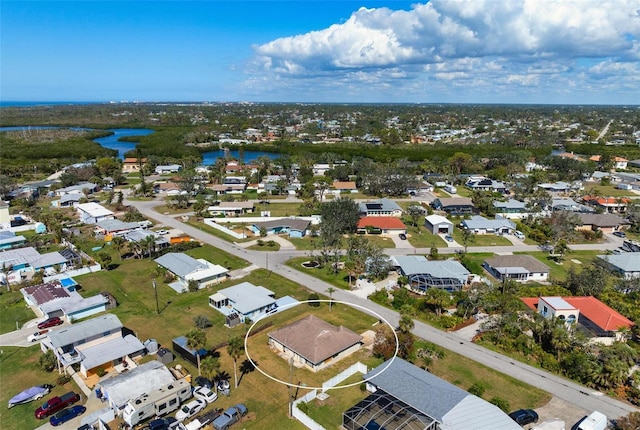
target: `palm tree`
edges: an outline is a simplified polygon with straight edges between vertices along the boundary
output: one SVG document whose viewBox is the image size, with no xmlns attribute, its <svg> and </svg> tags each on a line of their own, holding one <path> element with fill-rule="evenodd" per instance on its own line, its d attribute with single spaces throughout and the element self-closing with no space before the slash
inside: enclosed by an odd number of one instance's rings
<svg viewBox="0 0 640 430">
<path fill-rule="evenodd" d="M 145 237 L 145 238 L 141 240 L 140 244 L 142 248 L 147 250 L 150 259 L 152 257 L 152 253 L 155 247 L 155 238 L 153 235 L 149 235 Z"/>
<path fill-rule="evenodd" d="M 244 353 L 244 343 L 242 337 L 233 337 L 229 339 L 227 349 L 227 353 L 232 357 L 234 364 L 234 370 L 235 388 L 239 387 L 238 386 L 237 369 L 237 361 L 240 356 Z"/>
<path fill-rule="evenodd" d="M 203 330 L 199 329 L 193 329 L 186 334 L 187 342 L 187 346 L 192 349 L 196 351 L 197 364 L 198 370 L 198 375 L 201 376 L 200 350 L 205 347 L 206 343 L 206 334 Z"/>
<path fill-rule="evenodd" d="M 219 372 L 220 368 L 220 363 L 218 359 L 212 356 L 207 356 L 202 360 L 201 365 L 201 369 L 202 375 L 206 378 L 210 380 L 214 380 L 217 376 Z"/>
<path fill-rule="evenodd" d="M 117 236 L 113 237 L 111 242 L 113 247 L 117 252 L 119 256 L 120 261 L 122 261 L 122 256 L 121 251 L 124 246 L 126 242 L 126 240 L 120 236 Z"/>
<path fill-rule="evenodd" d="M 330 287 L 325 291 L 329 294 L 330 298 L 330 313 L 332 309 L 332 295 L 336 290 L 335 288 L 331 287 Z"/>
</svg>

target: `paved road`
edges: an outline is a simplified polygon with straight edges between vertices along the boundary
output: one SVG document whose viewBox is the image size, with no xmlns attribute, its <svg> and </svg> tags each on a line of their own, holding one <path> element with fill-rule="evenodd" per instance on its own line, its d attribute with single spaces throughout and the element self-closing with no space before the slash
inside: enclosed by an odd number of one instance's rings
<svg viewBox="0 0 640 430">
<path fill-rule="evenodd" d="M 415 335 L 529 384 L 536 386 L 577 407 L 588 410 L 598 410 L 604 413 L 610 418 L 620 417 L 638 409 L 630 405 L 613 399 L 561 377 L 525 364 L 461 339 L 453 334 L 441 331 L 416 320 L 414 331 Z M 284 264 L 291 257 L 306 255 L 305 251 L 290 250 L 274 252 L 249 251 L 185 224 L 170 216 L 157 213 L 152 209 L 158 202 L 126 201 L 134 206 L 144 215 L 170 227 L 178 228 L 198 240 L 245 259 L 256 266 L 268 269 L 282 276 L 292 280 L 314 291 L 324 294 L 331 285 L 306 274 L 292 269 Z M 338 290 L 333 293 L 333 299 L 362 306 L 378 314 L 395 326 L 398 322 L 398 315 L 395 311 L 381 306 L 343 290 Z M 523 245 L 507 247 L 491 247 L 493 252 L 504 252 L 538 250 L 536 246 Z M 591 249 L 595 247 L 599 249 L 615 248 L 617 244 L 608 242 L 600 245 L 589 245 Z M 395 255 L 406 254 L 406 249 L 390 249 L 389 254 Z M 486 248 L 469 248 L 469 252 L 482 251 L 486 252 Z M 451 248 L 439 249 L 441 253 L 454 252 Z M 417 253 L 429 253 L 428 249 L 418 249 Z"/>
</svg>

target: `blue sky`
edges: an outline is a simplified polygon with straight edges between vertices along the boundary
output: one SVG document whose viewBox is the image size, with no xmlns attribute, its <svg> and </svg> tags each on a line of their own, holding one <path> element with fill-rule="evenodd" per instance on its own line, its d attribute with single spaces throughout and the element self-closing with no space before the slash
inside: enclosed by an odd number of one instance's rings
<svg viewBox="0 0 640 430">
<path fill-rule="evenodd" d="M 328 0 L 322 1 L 79 1 L 2 1 L 0 17 L 0 100 L 9 101 L 197 101 L 484 103 L 633 104 L 640 104 L 640 4 L 635 0 L 434 0 L 429 2 Z"/>
</svg>

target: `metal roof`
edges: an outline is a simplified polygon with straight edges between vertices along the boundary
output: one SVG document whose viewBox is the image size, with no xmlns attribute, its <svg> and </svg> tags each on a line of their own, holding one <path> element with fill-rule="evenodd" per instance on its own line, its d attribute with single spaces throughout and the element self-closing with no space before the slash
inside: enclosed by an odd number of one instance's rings
<svg viewBox="0 0 640 430">
<path fill-rule="evenodd" d="M 508 219 L 488 219 L 481 216 L 476 215 L 467 220 L 463 220 L 462 223 L 470 230 L 496 230 L 504 228 L 515 229 L 516 227 L 514 223 Z"/>
<path fill-rule="evenodd" d="M 183 278 L 187 275 L 198 270 L 203 270 L 208 269 L 207 265 L 184 253 L 175 253 L 171 252 L 163 255 L 155 259 L 154 261 L 179 277 Z"/>
<path fill-rule="evenodd" d="M 470 273 L 464 266 L 457 261 L 453 260 L 437 260 L 429 261 L 423 256 L 396 256 L 390 257 L 398 264 L 394 264 L 399 267 L 406 277 L 413 274 L 428 274 L 432 277 L 439 278 L 456 278 L 461 279 L 464 283 Z"/>
<path fill-rule="evenodd" d="M 82 342 L 97 335 L 122 328 L 123 326 L 117 316 L 113 314 L 105 314 L 82 322 L 51 331 L 48 335 L 49 340 L 54 349 Z"/>
<path fill-rule="evenodd" d="M 604 260 L 609 264 L 615 267 L 624 272 L 640 272 L 640 252 L 625 252 L 617 255 L 616 254 L 608 255 L 598 255 L 598 258 Z"/>
<path fill-rule="evenodd" d="M 427 222 L 433 226 L 440 224 L 454 225 L 453 224 L 453 223 L 445 217 L 440 215 L 432 214 L 434 215 L 430 215 L 425 218 Z"/>
<path fill-rule="evenodd" d="M 145 348 L 138 338 L 130 334 L 122 338 L 115 338 L 98 344 L 84 345 L 75 348 L 84 358 L 81 362 L 85 369 L 89 370 L 106 363 L 109 363 L 124 356 L 138 352 Z"/>
<path fill-rule="evenodd" d="M 275 304 L 274 293 L 271 291 L 261 286 L 256 286 L 248 282 L 242 282 L 242 283 L 217 291 L 231 301 L 234 309 L 244 315 L 263 307 Z"/>
<path fill-rule="evenodd" d="M 108 398 L 110 403 L 118 408 L 122 407 L 131 399 L 136 398 L 143 394 L 152 392 L 174 381 L 174 377 L 167 367 L 159 361 L 154 360 L 138 366 L 128 371 L 99 382 L 103 392 Z"/>
</svg>

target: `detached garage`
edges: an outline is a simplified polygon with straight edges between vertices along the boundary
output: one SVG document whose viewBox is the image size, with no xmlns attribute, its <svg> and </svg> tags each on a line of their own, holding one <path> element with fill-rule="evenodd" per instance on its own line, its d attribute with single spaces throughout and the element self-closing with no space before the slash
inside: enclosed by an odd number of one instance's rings
<svg viewBox="0 0 640 430">
<path fill-rule="evenodd" d="M 454 224 L 443 216 L 439 215 L 430 215 L 425 218 L 425 227 L 433 234 L 453 234 Z"/>
</svg>

